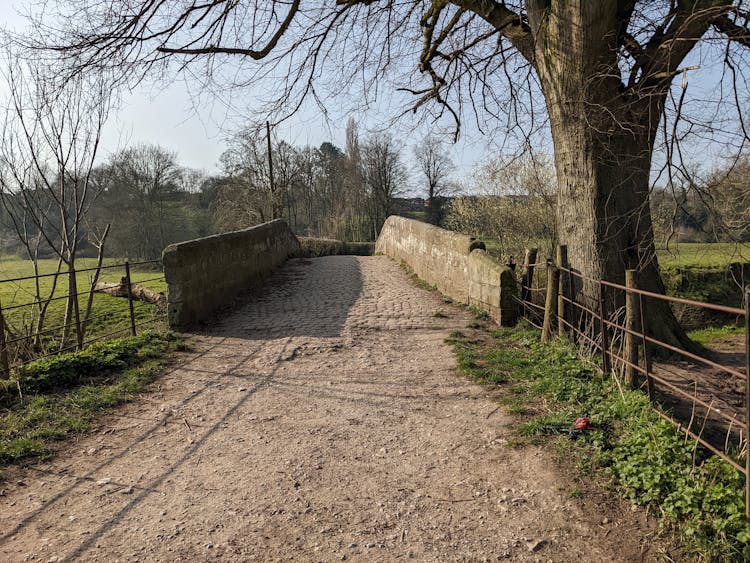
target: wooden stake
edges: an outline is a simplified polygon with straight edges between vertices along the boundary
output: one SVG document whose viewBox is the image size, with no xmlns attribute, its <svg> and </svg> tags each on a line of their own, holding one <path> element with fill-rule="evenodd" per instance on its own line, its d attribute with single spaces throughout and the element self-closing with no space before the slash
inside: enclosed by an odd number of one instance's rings
<svg viewBox="0 0 750 563">
<path fill-rule="evenodd" d="M 568 294 L 567 287 L 570 282 L 570 273 L 561 269 L 559 280 L 557 312 L 558 318 L 558 335 L 563 338 L 569 330 L 566 325 L 566 321 L 570 324 L 570 316 L 569 312 L 570 308 L 566 303 L 565 298 Z M 558 268 L 564 269 L 569 267 L 567 253 L 567 245 L 557 245 L 556 260 Z"/>
<path fill-rule="evenodd" d="M 537 258 L 537 248 L 533 248 L 529 249 L 526 249 L 525 253 L 522 278 L 522 288 L 521 297 L 523 301 L 529 301 L 531 292 L 530 290 L 533 279 L 534 264 Z"/>
<path fill-rule="evenodd" d="M 544 318 L 542 332 L 541 341 L 546 342 L 551 339 L 553 322 L 557 319 L 557 315 L 558 295 L 560 270 L 550 262 L 547 267 L 547 288 Z"/>
<path fill-rule="evenodd" d="M 4 317 L 1 305 L 0 306 L 0 370 L 2 370 L 2 376 L 5 380 L 10 378 L 10 369 L 5 332 L 6 333 Z"/>
<path fill-rule="evenodd" d="M 638 372 L 633 366 L 639 365 L 639 353 L 638 349 L 639 345 L 636 334 L 641 332 L 641 323 L 639 301 L 639 295 L 633 292 L 626 290 L 625 303 L 625 324 L 626 330 L 624 336 L 624 356 L 627 362 L 624 367 L 625 383 L 629 388 L 634 389 L 637 387 L 638 379 Z M 625 285 L 627 289 L 637 289 L 637 270 L 625 270 Z"/>
<path fill-rule="evenodd" d="M 132 285 L 131 278 L 129 261 L 126 261 L 124 265 L 125 267 L 125 276 L 126 286 L 129 308 L 131 331 L 132 336 L 137 336 L 136 329 L 133 300 L 132 297 Z"/>
</svg>

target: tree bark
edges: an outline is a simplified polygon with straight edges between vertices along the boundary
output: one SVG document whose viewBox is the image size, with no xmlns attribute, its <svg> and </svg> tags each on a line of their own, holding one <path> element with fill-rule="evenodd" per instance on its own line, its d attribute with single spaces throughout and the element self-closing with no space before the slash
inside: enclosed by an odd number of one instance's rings
<svg viewBox="0 0 750 563">
<path fill-rule="evenodd" d="M 535 64 L 541 81 L 550 119 L 558 181 L 557 214 L 559 243 L 567 245 L 571 268 L 578 271 L 584 278 L 573 285 L 576 298 L 594 304 L 598 291 L 587 278 L 624 284 L 626 269 L 638 269 L 640 288 L 663 294 L 665 289 L 661 279 L 655 249 L 649 202 L 649 181 L 652 151 L 666 92 L 627 98 L 622 94 L 620 77 L 613 74 L 612 69 L 617 69 L 614 39 L 618 24 L 616 13 L 607 2 L 554 3 L 543 15 L 529 11 L 532 28 L 536 27 Z M 648 331 L 652 336 L 677 346 L 692 347 L 691 342 L 679 325 L 667 302 L 650 298 Z M 615 306 L 621 305 L 625 299 L 617 292 L 613 298 Z"/>
</svg>

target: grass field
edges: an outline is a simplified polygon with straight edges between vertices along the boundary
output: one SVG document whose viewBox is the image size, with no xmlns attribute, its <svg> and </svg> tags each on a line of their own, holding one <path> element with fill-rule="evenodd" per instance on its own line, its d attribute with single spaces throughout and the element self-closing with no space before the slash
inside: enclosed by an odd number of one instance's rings
<svg viewBox="0 0 750 563">
<path fill-rule="evenodd" d="M 694 268 L 723 268 L 734 262 L 750 262 L 750 243 L 741 244 L 729 243 L 680 243 L 658 251 L 659 262 L 663 268 L 675 268 L 679 267 Z"/>
<path fill-rule="evenodd" d="M 27 335 L 37 316 L 36 308 L 32 306 L 35 294 L 34 279 L 7 281 L 16 278 L 34 276 L 33 266 L 30 261 L 7 255 L 0 257 L 0 300 L 6 322 L 12 334 L 8 337 Z M 129 328 L 128 300 L 98 293 L 94 297 L 90 320 L 85 337 L 86 341 L 104 337 L 110 333 L 121 337 Z M 51 331 L 45 334 L 45 345 L 41 353 L 56 346 L 61 334 L 59 327 L 63 324 L 68 283 L 68 275 L 62 275 L 58 279 L 54 294 L 55 300 L 51 301 L 45 318 L 44 329 Z M 162 272 L 147 266 L 133 266 L 131 273 L 132 283 L 139 283 L 155 291 L 167 291 Z M 136 321 L 139 325 L 153 324 L 164 316 L 158 306 L 142 302 L 134 301 Z M 102 269 L 99 282 L 118 282 L 124 275 L 123 259 L 110 259 L 105 261 L 104 266 L 117 266 Z M 77 272 L 76 279 L 79 294 L 79 306 L 82 316 L 86 307 L 88 290 L 91 285 L 93 271 Z M 39 277 L 42 297 L 47 297 L 54 283 L 54 276 Z M 56 269 L 56 260 L 40 260 L 40 274 L 54 273 Z M 96 266 L 96 259 L 78 259 L 76 270 L 85 270 Z M 9 344 L 9 349 L 17 355 L 24 355 L 22 351 Z"/>
</svg>

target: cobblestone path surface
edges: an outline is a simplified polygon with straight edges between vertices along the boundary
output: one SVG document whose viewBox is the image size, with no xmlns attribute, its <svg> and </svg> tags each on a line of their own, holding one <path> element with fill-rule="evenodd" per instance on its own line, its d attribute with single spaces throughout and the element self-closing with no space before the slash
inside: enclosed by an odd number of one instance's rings
<svg viewBox="0 0 750 563">
<path fill-rule="evenodd" d="M 471 320 L 467 312 L 416 286 L 396 264 L 386 257 L 330 257 L 289 262 L 243 305 L 192 338 L 192 349 L 140 399 L 104 419 L 97 431 L 66 448 L 53 461 L 22 470 L 17 478 L 7 483 L 0 499 L 0 560 L 181 561 L 227 560 L 232 561 L 387 561 L 405 559 L 436 561 L 632 561 L 642 558 L 634 520 L 603 520 L 596 507 L 585 507 L 566 493 L 550 462 L 552 454 L 537 448 L 512 449 L 510 419 L 499 408 L 492 391 L 457 375 L 452 351 L 443 341 L 452 329 L 464 329 Z"/>
</svg>

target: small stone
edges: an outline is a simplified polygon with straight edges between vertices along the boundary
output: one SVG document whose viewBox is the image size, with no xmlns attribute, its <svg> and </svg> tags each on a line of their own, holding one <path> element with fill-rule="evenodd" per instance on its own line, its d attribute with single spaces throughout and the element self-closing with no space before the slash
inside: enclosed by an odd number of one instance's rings
<svg viewBox="0 0 750 563">
<path fill-rule="evenodd" d="M 350 543 L 349 546 L 349 548 L 355 548 L 359 545 L 356 543 Z"/>
<path fill-rule="evenodd" d="M 121 494 L 132 494 L 133 492 L 133 487 L 130 487 L 130 486 L 117 491 Z"/>
<path fill-rule="evenodd" d="M 245 387 L 241 387 L 237 390 L 240 392 L 243 392 L 247 390 L 247 388 Z"/>
<path fill-rule="evenodd" d="M 98 448 L 92 447 L 88 449 L 87 452 L 88 455 L 92 455 L 96 453 Z"/>
<path fill-rule="evenodd" d="M 610 523 L 610 521 L 608 517 L 606 517 L 602 519 L 602 524 L 605 525 L 609 523 Z"/>
<path fill-rule="evenodd" d="M 108 484 L 112 481 L 111 480 L 110 478 L 103 478 L 96 481 L 97 486 L 98 485 L 103 486 Z"/>
</svg>

